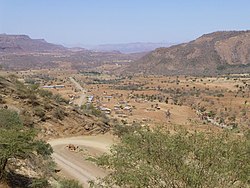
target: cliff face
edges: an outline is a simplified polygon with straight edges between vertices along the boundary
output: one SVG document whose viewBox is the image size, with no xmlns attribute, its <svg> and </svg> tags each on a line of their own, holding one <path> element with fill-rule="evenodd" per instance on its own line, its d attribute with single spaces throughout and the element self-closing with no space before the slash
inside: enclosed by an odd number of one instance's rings
<svg viewBox="0 0 250 188">
<path fill-rule="evenodd" d="M 64 46 L 48 43 L 43 39 L 31 39 L 29 36 L 25 35 L 12 35 L 0 34 L 0 52 L 24 52 L 43 51 L 54 51 L 65 50 Z"/>
<path fill-rule="evenodd" d="M 227 31 L 223 32 L 215 32 L 210 34 L 206 34 L 191 42 L 174 46 L 167 48 L 159 48 L 143 57 L 128 68 L 128 72 L 141 72 L 151 74 L 163 74 L 167 75 L 180 74 L 193 74 L 197 75 L 208 74 L 229 73 L 250 72 L 250 31 Z"/>
</svg>

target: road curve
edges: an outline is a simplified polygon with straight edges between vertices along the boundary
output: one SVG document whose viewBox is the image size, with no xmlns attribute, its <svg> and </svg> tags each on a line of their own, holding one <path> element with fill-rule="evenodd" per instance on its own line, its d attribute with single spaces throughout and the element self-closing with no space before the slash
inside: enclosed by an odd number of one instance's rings
<svg viewBox="0 0 250 188">
<path fill-rule="evenodd" d="M 86 160 L 90 155 L 93 156 L 100 155 L 101 153 L 108 152 L 110 147 L 114 142 L 114 138 L 110 135 L 99 135 L 95 136 L 85 136 L 66 138 L 54 139 L 49 141 L 54 151 L 52 156 L 58 166 L 62 171 L 68 178 L 72 178 L 78 180 L 84 187 L 88 187 L 88 180 L 94 180 L 98 177 L 103 177 L 108 174 L 105 170 L 100 168 L 91 162 Z M 83 152 L 74 152 L 70 151 L 65 147 L 69 144 L 73 144 L 77 146 L 83 150 Z"/>
</svg>

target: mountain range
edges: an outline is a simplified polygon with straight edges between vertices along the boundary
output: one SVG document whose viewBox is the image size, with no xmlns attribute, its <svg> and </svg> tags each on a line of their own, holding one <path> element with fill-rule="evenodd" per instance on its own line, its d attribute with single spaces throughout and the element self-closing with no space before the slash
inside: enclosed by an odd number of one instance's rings
<svg viewBox="0 0 250 188">
<path fill-rule="evenodd" d="M 84 48 L 91 50 L 102 52 L 119 51 L 119 52 L 127 54 L 132 53 L 136 53 L 147 52 L 155 50 L 156 48 L 163 47 L 168 47 L 174 44 L 175 43 L 153 43 L 147 42 L 149 43 L 141 42 L 137 42 L 135 43 L 130 43 L 112 44 L 104 44 L 92 46 L 83 45 Z"/>
<path fill-rule="evenodd" d="M 61 45 L 58 45 L 46 42 L 44 39 L 31 39 L 29 36 L 25 35 L 14 35 L 0 34 L 0 52 L 38 52 L 53 51 L 57 51 L 66 50 L 66 48 Z"/>
<path fill-rule="evenodd" d="M 130 74 L 136 73 L 166 75 L 211 75 L 233 73 L 250 73 L 250 31 L 219 31 L 214 33 L 205 34 L 193 41 L 168 47 L 162 47 L 150 52 L 127 54 L 120 53 L 120 51 L 128 53 L 143 50 L 150 50 L 161 44 L 149 43 L 145 44 L 141 43 L 109 45 L 100 46 L 98 50 L 106 52 L 100 52 L 93 50 L 88 50 L 84 48 L 67 48 L 63 46 L 49 43 L 42 39 L 32 39 L 26 35 L 12 35 L 0 34 L 0 64 L 7 69 L 14 69 L 16 70 L 34 68 L 48 68 L 59 67 L 68 63 L 72 69 L 80 69 L 101 67 L 105 64 L 113 65 L 122 64 L 119 69 L 119 66 L 114 69 L 119 73 Z"/>
<path fill-rule="evenodd" d="M 76 70 L 74 69 L 80 70 L 95 69 L 104 65 L 115 65 L 116 69 L 118 64 L 127 64 L 138 59 L 146 54 L 144 53 L 123 54 L 118 51 L 104 52 L 99 52 L 82 48 L 77 47 L 73 48 L 68 48 L 61 45 L 58 45 L 46 42 L 44 39 L 32 39 L 26 35 L 14 35 L 0 34 L 0 67 L 6 70 L 19 70 L 40 69 L 59 68 L 63 68 L 67 67 Z"/>
<path fill-rule="evenodd" d="M 159 48 L 147 54 L 129 66 L 126 70 L 128 72 L 150 74 L 175 75 L 178 74 L 207 75 L 229 73 L 239 73 L 250 72 L 250 31 L 220 31 L 208 34 L 205 34 L 193 41 L 186 43 L 173 46 L 166 48 Z"/>
</svg>

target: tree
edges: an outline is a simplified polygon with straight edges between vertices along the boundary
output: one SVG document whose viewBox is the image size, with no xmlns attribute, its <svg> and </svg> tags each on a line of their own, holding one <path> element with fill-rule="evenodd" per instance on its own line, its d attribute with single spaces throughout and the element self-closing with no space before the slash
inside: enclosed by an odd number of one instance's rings
<svg viewBox="0 0 250 188">
<path fill-rule="evenodd" d="M 250 147 L 250 140 L 245 137 L 237 138 L 226 133 L 217 135 L 201 133 L 189 133 L 185 131 L 181 131 L 173 134 L 165 131 L 156 129 L 152 130 L 148 128 L 142 128 L 135 131 L 123 134 L 121 138 L 121 142 L 113 146 L 109 154 L 105 154 L 95 160 L 98 165 L 111 169 L 111 173 L 94 185 L 105 187 L 112 187 L 116 186 L 121 187 L 194 187 L 247 187 L 250 183 L 250 161 L 249 157 Z"/>
<path fill-rule="evenodd" d="M 31 129 L 24 127 L 17 113 L 3 108 L 0 112 L 0 149 L 0 179 L 2 179 L 5 173 L 9 158 L 25 159 L 31 154 L 35 152 L 43 156 L 50 156 L 53 151 L 50 145 L 42 141 L 35 140 L 35 136 L 36 136 L 35 132 Z"/>
<path fill-rule="evenodd" d="M 29 153 L 31 153 L 34 149 L 34 133 L 31 131 L 25 131 L 21 132 L 14 129 L 8 130 L 4 130 L 3 128 L 0 133 L 0 179 L 3 177 L 7 163 L 8 163 L 8 159 L 13 158 L 20 158 L 22 159 L 27 157 Z"/>
</svg>

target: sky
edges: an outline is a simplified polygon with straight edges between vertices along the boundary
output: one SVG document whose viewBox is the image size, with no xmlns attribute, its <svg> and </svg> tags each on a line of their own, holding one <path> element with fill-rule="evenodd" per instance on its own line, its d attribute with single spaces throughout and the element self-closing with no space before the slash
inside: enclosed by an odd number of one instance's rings
<svg viewBox="0 0 250 188">
<path fill-rule="evenodd" d="M 49 42 L 60 44 L 76 45 L 81 44 L 88 44 L 93 45 L 100 44 L 141 42 L 169 42 L 173 43 L 186 42 L 194 39 L 205 33 L 208 33 L 220 30 L 250 30 L 250 0 L 0 0 L 0 33 L 13 34 L 24 34 L 28 35 L 32 38 L 43 38 Z"/>
</svg>

